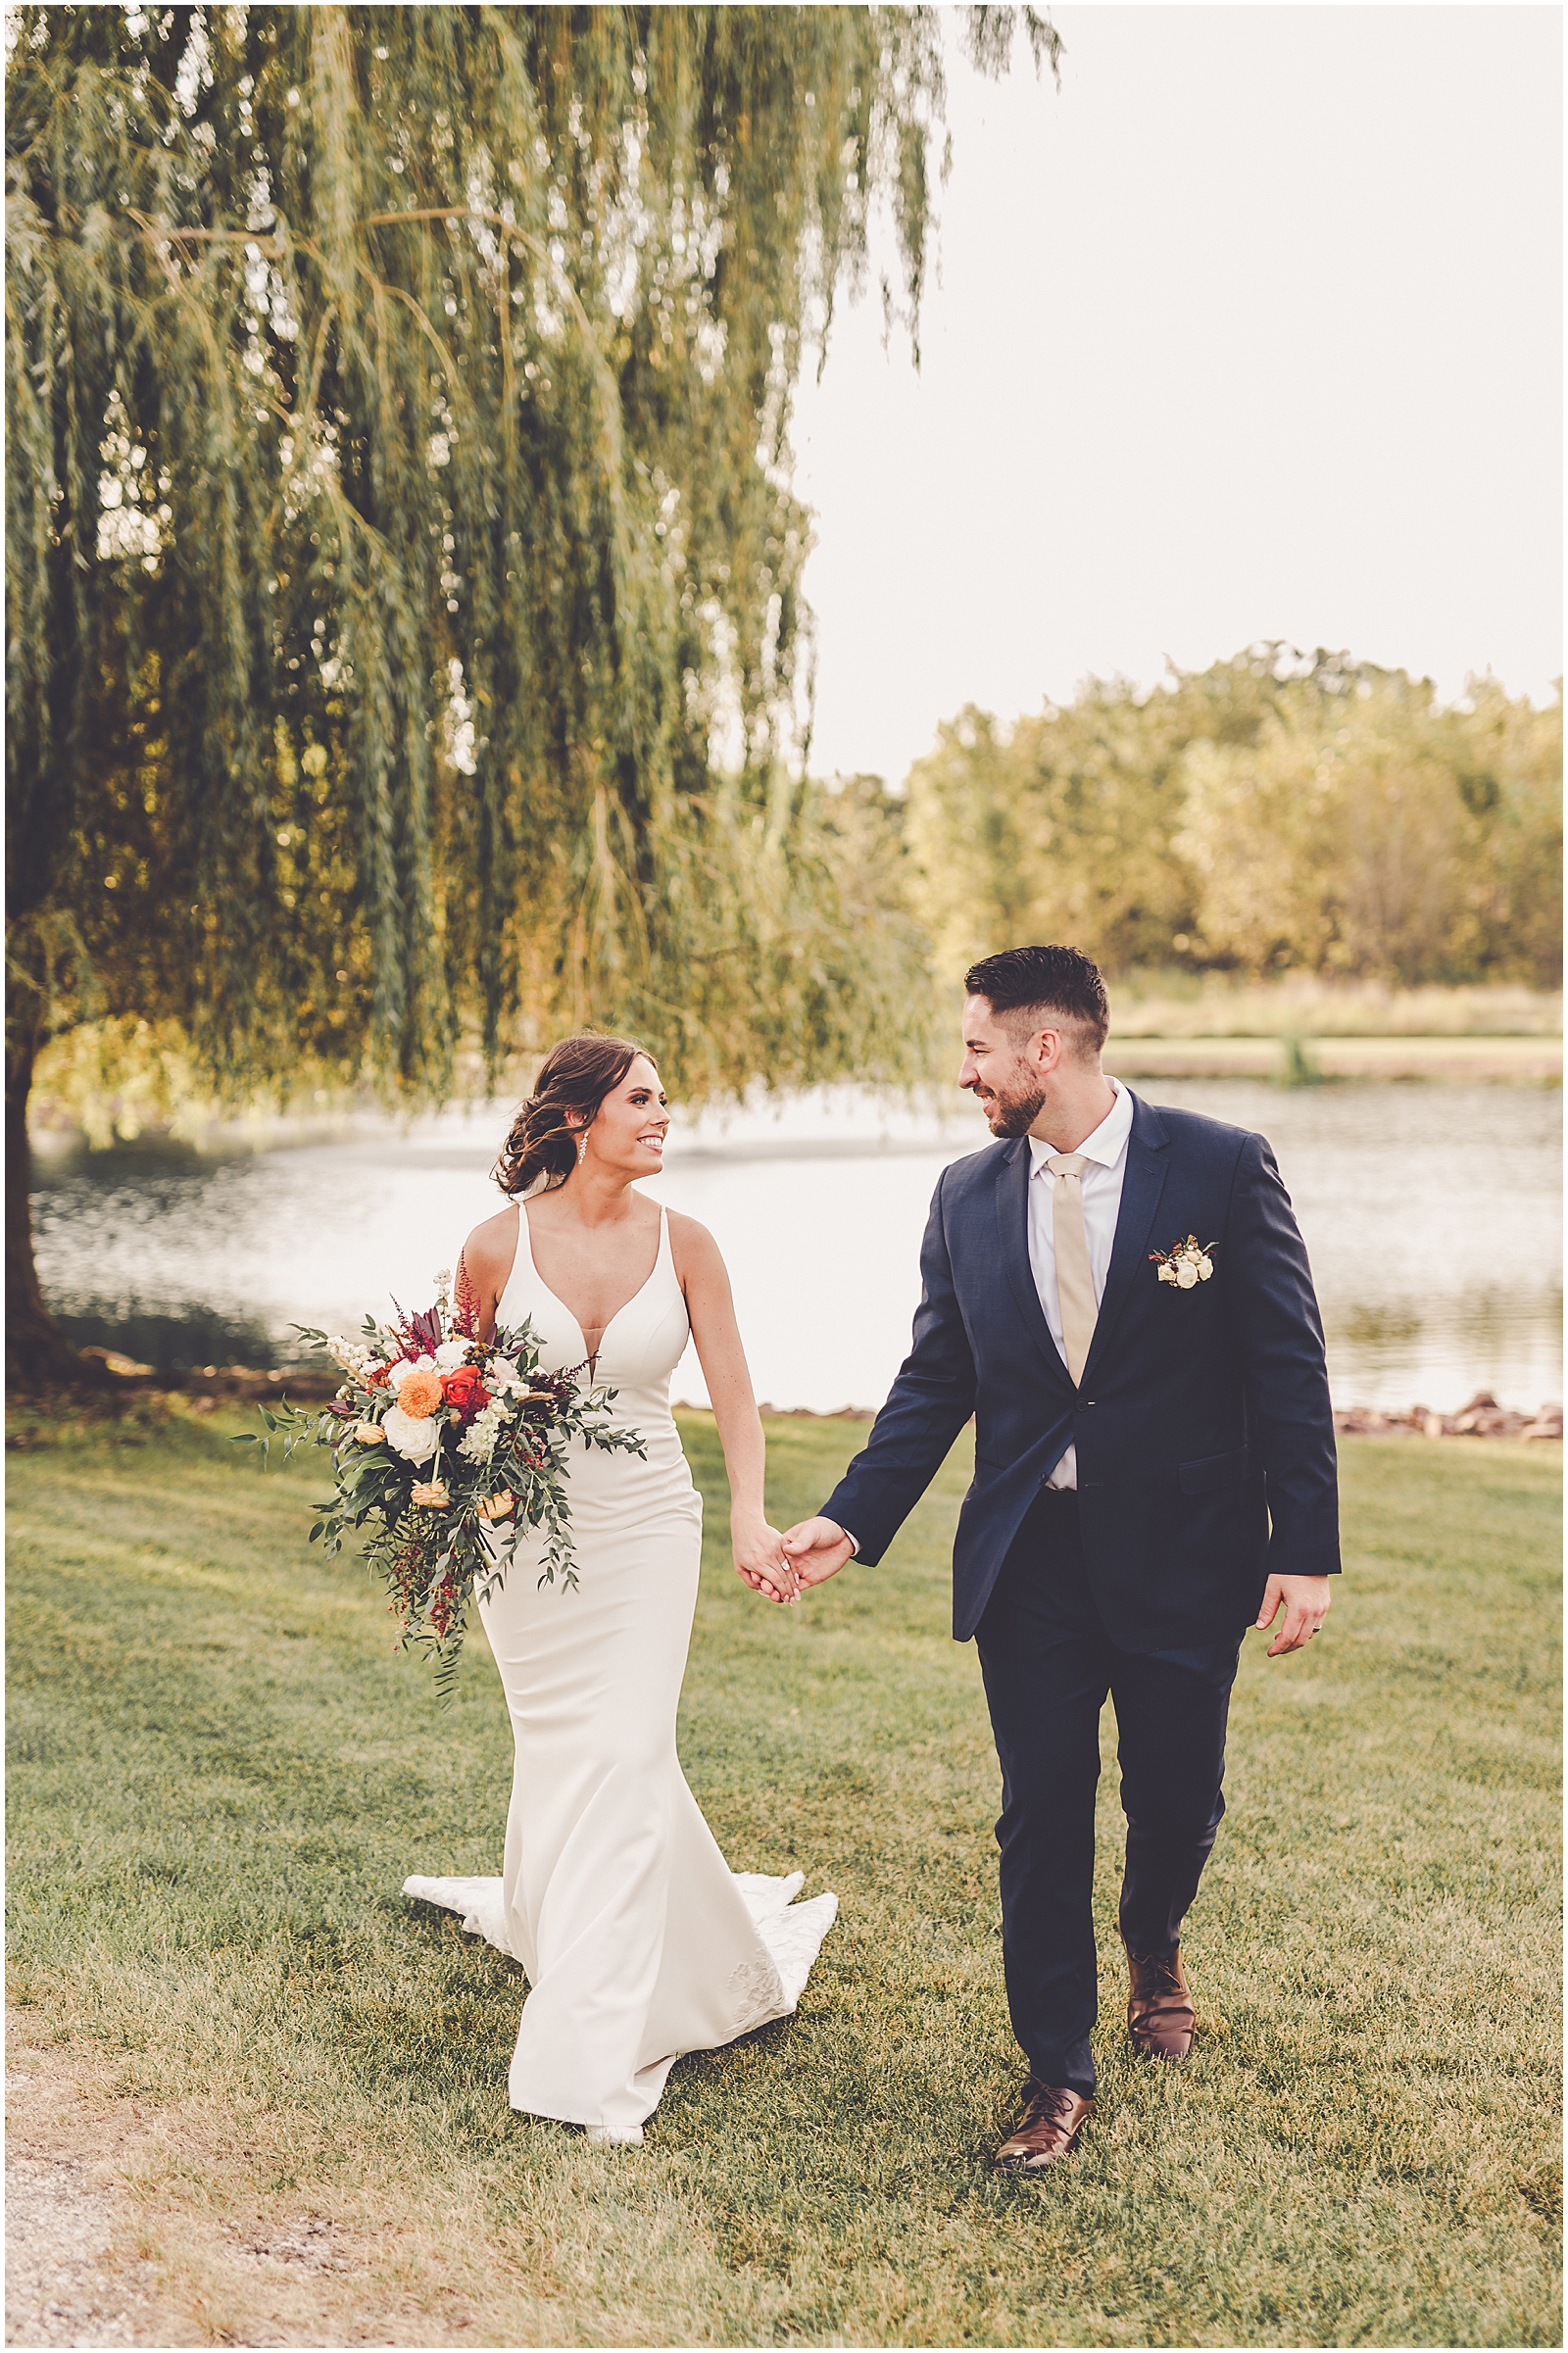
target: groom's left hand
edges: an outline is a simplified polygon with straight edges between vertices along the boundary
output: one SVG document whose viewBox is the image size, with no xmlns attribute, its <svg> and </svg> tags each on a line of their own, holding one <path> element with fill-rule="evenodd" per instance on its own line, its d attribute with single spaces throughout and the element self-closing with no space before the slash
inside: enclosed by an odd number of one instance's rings
<svg viewBox="0 0 1568 2353">
<path fill-rule="evenodd" d="M 1283 1607 L 1284 1618 L 1266 1653 L 1270 1658 L 1303 1647 L 1321 1628 L 1331 1603 L 1331 1580 L 1326 1576 L 1269 1575 L 1255 1625 L 1260 1630 L 1267 1630 Z"/>
</svg>

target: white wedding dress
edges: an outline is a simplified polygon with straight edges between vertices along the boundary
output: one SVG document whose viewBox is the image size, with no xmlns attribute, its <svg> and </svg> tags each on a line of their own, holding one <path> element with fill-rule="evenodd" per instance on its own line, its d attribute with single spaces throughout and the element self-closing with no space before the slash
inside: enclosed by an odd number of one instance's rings
<svg viewBox="0 0 1568 2353">
<path fill-rule="evenodd" d="M 685 1348 L 690 1327 L 662 1215 L 658 1255 L 650 1278 L 604 1331 L 595 1375 L 618 1393 L 607 1418 L 641 1435 L 648 1458 L 576 1446 L 568 1474 L 577 1588 L 537 1584 L 543 1544 L 521 1542 L 501 1590 L 479 1612 L 505 1687 L 516 1746 L 502 1878 L 408 1878 L 404 1892 L 461 1913 L 464 1927 L 520 1962 L 529 1985 L 508 2085 L 513 2108 L 584 2126 L 599 2140 L 638 2143 L 677 2056 L 714 2047 L 794 2010 L 838 1902 L 831 1892 L 795 1904 L 804 1878 L 731 1874 L 685 1782 L 675 1750 L 676 1715 L 698 1588 L 703 1511 L 668 1405 L 669 1377 Z M 496 1320 L 509 1327 L 530 1319 L 548 1371 L 582 1365 L 588 1352 L 577 1321 L 540 1279 L 532 1259 L 527 1211 L 519 1205 L 517 1255 Z"/>
</svg>

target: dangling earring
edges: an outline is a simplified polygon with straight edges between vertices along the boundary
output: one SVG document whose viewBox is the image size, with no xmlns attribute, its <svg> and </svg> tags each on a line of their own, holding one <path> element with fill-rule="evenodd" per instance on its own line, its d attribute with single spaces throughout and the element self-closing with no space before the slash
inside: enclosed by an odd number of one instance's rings
<svg viewBox="0 0 1568 2353">
<path fill-rule="evenodd" d="M 587 1138 L 586 1129 L 579 1134 L 577 1145 L 577 1161 L 579 1168 L 585 1156 L 587 1144 Z"/>
</svg>

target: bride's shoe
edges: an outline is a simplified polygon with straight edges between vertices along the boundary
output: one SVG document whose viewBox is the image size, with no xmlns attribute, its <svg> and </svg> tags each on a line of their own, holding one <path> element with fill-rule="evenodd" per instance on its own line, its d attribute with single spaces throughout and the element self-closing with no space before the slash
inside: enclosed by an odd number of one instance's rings
<svg viewBox="0 0 1568 2353">
<path fill-rule="evenodd" d="M 586 2127 L 585 2131 L 588 2141 L 595 2145 L 610 2145 L 642 2146 L 645 2138 L 641 2126 L 629 2128 L 602 2127 Z"/>
</svg>

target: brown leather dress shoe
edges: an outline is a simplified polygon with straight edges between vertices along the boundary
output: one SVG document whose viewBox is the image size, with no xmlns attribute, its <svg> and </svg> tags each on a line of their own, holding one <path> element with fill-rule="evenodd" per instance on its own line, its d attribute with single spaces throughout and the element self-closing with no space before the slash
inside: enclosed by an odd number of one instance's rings
<svg viewBox="0 0 1568 2353">
<path fill-rule="evenodd" d="M 1191 2052 L 1196 2023 L 1192 1992 L 1184 1974 L 1179 1947 L 1168 1957 L 1141 1958 L 1128 1951 L 1131 1990 L 1128 2006 L 1128 2034 L 1137 2051 L 1150 2059 L 1179 2062 Z"/>
<path fill-rule="evenodd" d="M 1015 2130 L 997 2151 L 994 2164 L 1000 2169 L 1017 2172 L 1039 2170 L 1073 2151 L 1081 2128 L 1093 2113 L 1094 2103 L 1067 2087 L 1046 2084 L 1031 2077 L 1027 2085 L 1024 2112 Z"/>
</svg>

